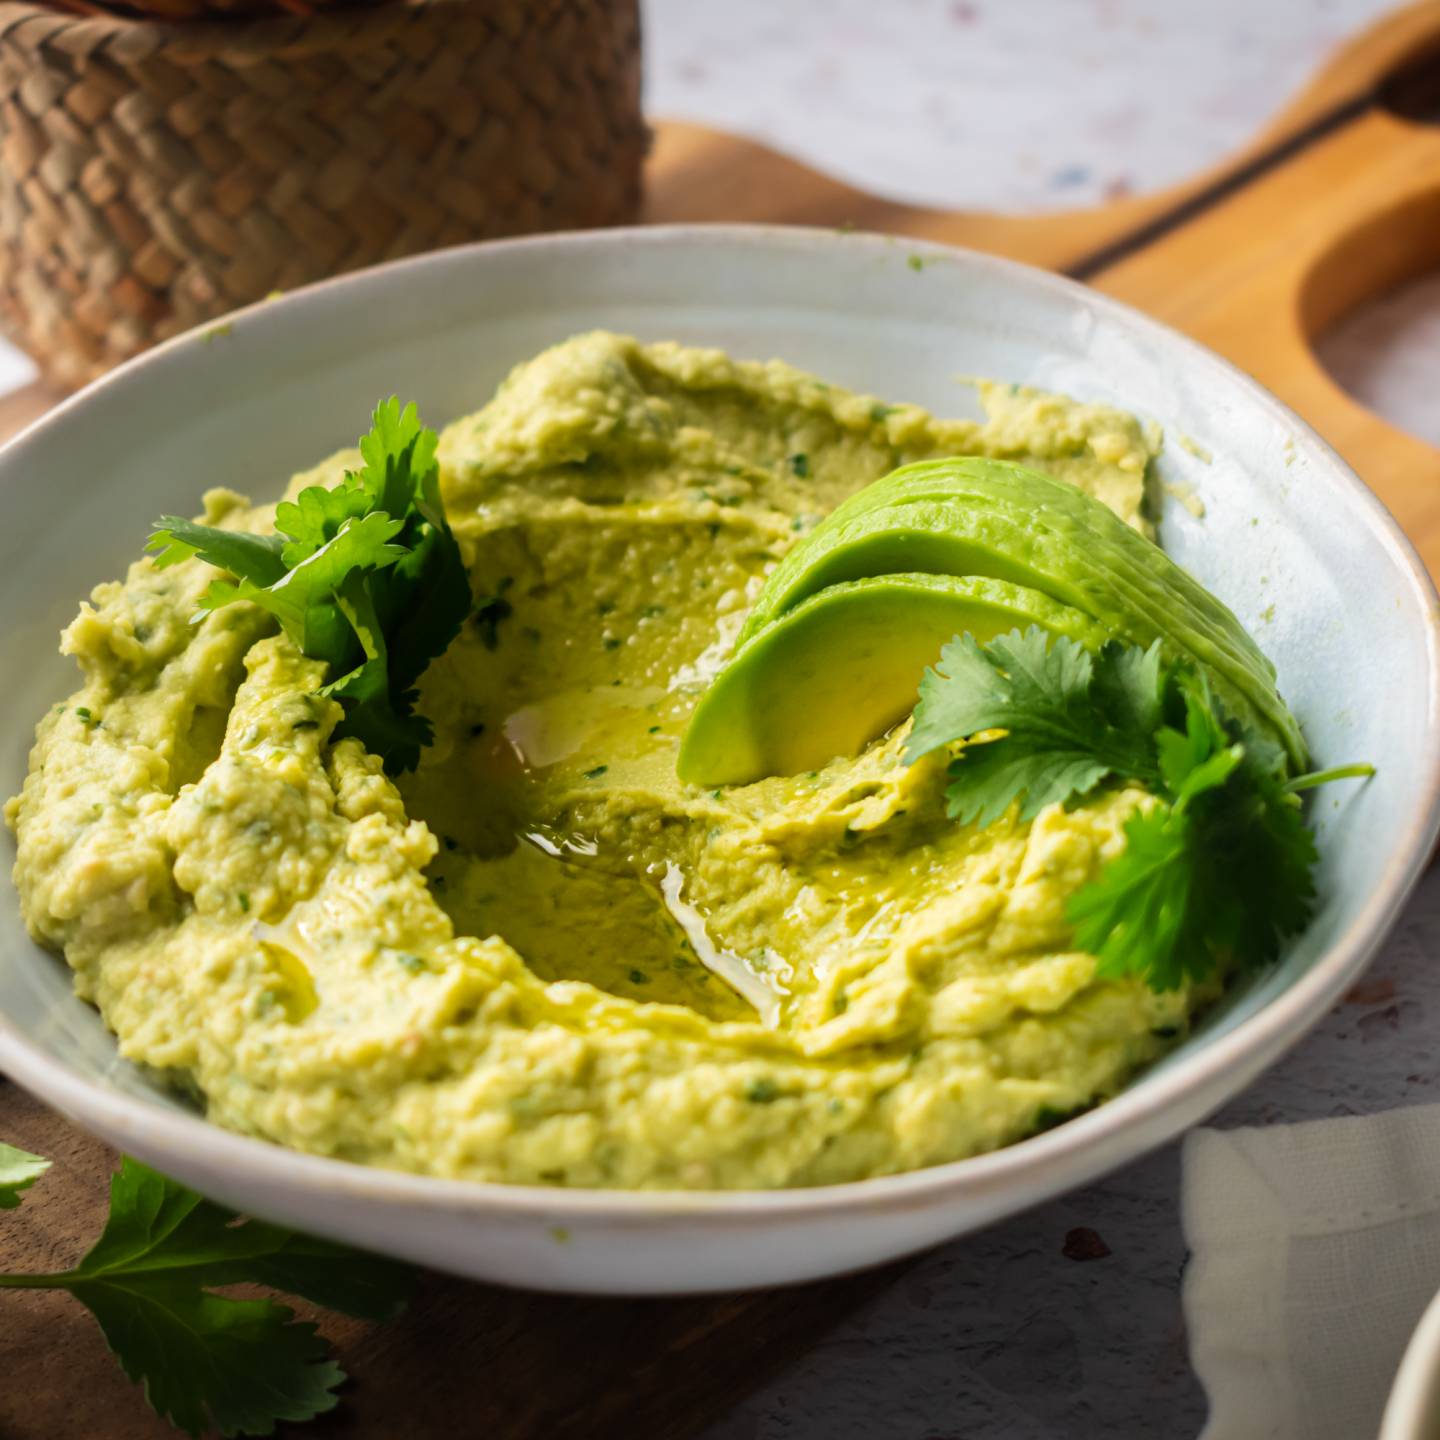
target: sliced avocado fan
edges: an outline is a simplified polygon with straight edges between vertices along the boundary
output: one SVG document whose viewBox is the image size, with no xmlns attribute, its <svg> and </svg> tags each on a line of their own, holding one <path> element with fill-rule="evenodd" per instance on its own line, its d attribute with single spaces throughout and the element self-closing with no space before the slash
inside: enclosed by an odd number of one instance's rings
<svg viewBox="0 0 1440 1440">
<path fill-rule="evenodd" d="M 1275 688 L 1275 670 L 1231 612 L 1154 544 L 1080 489 L 1012 463 L 965 457 L 904 466 L 849 498 L 788 554 L 763 588 L 728 664 L 699 702 L 682 745 L 677 766 L 681 780 L 702 785 L 735 784 L 817 768 L 838 755 L 856 752 L 914 709 L 921 674 L 954 635 L 970 632 L 981 644 L 1004 632 L 1036 625 L 1097 650 L 1110 637 L 1145 647 L 1159 640 L 1166 659 L 1200 669 L 1253 745 L 1273 753 L 1277 768 L 1304 769 L 1308 754 L 1297 723 Z"/>
<path fill-rule="evenodd" d="M 700 701 L 684 738 L 676 766 L 681 779 L 703 785 L 744 784 L 772 775 L 814 770 L 840 754 L 853 753 L 905 717 L 915 707 L 919 678 L 953 636 L 966 631 L 982 643 L 1012 630 L 1036 625 L 1095 649 L 1105 642 L 1106 631 L 1083 613 L 1034 590 L 990 577 L 899 573 L 844 581 L 802 600 L 740 647 Z"/>
<path fill-rule="evenodd" d="M 1109 636 L 1144 647 L 1159 639 L 1167 660 L 1196 665 L 1252 741 L 1279 748 L 1293 769 L 1304 769 L 1307 751 L 1297 723 L 1275 688 L 1275 670 L 1229 609 L 1149 541 L 1102 504 L 1074 486 L 1011 463 L 973 458 L 953 458 L 904 466 L 849 498 L 788 554 L 768 580 L 742 631 L 736 660 L 758 634 L 799 605 L 841 583 L 900 571 L 999 578 L 1035 590 L 1094 619 Z"/>
</svg>

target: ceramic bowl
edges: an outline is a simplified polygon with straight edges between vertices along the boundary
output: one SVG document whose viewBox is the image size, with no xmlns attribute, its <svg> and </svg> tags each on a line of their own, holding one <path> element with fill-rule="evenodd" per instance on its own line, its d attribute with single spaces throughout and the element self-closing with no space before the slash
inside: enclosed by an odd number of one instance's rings
<svg viewBox="0 0 1440 1440">
<path fill-rule="evenodd" d="M 549 237 L 463 248 L 366 271 L 241 311 L 224 325 L 173 340 L 76 395 L 0 451 L 0 611 L 0 790 L 19 787 L 36 717 L 73 686 L 72 664 L 56 655 L 56 634 L 94 582 L 120 574 L 156 513 L 193 511 L 203 488 L 221 484 L 269 497 L 288 475 L 359 434 L 376 397 L 398 391 L 436 424 L 479 407 L 511 365 L 580 330 L 602 327 L 792 361 L 840 384 L 955 415 L 974 405 L 959 376 L 990 375 L 1118 404 L 1162 425 L 1170 439 L 1158 467 L 1164 540 L 1171 553 L 1234 608 L 1271 656 L 1320 763 L 1374 760 L 1375 780 L 1319 792 L 1321 906 L 1279 963 L 1228 994 L 1185 1043 L 1098 1110 L 1001 1152 L 896 1177 L 794 1192 L 623 1194 L 443 1182 L 307 1156 L 220 1130 L 124 1061 L 96 1013 L 73 997 L 65 966 L 26 938 L 12 895 L 0 901 L 0 1068 L 87 1130 L 234 1208 L 478 1278 L 571 1292 L 668 1293 L 790 1282 L 846 1271 L 928 1247 L 1095 1178 L 1197 1123 L 1298 1041 L 1364 968 L 1411 888 L 1436 836 L 1440 741 L 1436 594 L 1414 552 L 1379 503 L 1309 427 L 1241 373 L 1183 337 L 1120 305 L 1056 276 L 985 256 L 881 237 L 762 228 L 680 227 Z M 1194 492 L 1204 518 L 1179 501 Z"/>
<path fill-rule="evenodd" d="M 1378 1440 L 1440 1440 L 1440 1294 L 1427 1307 L 1405 1351 L 1384 1412 Z"/>
</svg>

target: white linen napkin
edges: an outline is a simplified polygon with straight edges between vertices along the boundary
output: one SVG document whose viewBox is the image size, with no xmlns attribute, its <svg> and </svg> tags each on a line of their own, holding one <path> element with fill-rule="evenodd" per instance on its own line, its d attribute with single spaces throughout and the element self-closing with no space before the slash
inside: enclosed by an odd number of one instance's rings
<svg viewBox="0 0 1440 1440">
<path fill-rule="evenodd" d="M 1374 1437 L 1404 1348 L 1440 1281 L 1440 1105 L 1424 1105 L 1379 1115 L 1225 1131 L 1201 1129 L 1188 1136 L 1183 1151 L 1182 1220 L 1191 1255 L 1182 1290 L 1192 1361 L 1209 1399 L 1210 1414 L 1200 1440 L 1369 1440 Z"/>
</svg>

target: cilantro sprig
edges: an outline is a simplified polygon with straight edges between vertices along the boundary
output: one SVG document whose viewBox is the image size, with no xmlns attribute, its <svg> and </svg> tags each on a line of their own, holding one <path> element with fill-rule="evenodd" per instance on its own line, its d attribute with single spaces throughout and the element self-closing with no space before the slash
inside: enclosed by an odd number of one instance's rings
<svg viewBox="0 0 1440 1440">
<path fill-rule="evenodd" d="M 203 525 L 172 516 L 161 517 L 147 545 L 159 569 L 196 556 L 235 577 L 213 581 L 200 601 L 200 615 L 243 599 L 269 611 L 304 655 L 327 663 L 329 679 L 321 692 L 339 700 L 345 713 L 335 737 L 354 736 L 380 757 L 391 774 L 413 769 L 434 731 L 428 719 L 416 711 L 417 682 L 428 664 L 448 647 L 469 612 L 472 599 L 465 567 L 441 506 L 435 432 L 421 425 L 415 408 L 392 397 L 376 407 L 370 432 L 359 441 L 364 464 L 332 489 L 313 485 L 276 509 L 275 535 L 256 535 Z"/>
<path fill-rule="evenodd" d="M 1305 926 L 1313 907 L 1316 846 L 1302 813 L 1299 792 L 1334 780 L 1374 774 L 1370 765 L 1347 766 L 1286 780 L 1277 751 L 1240 733 L 1199 673 L 1163 664 L 1158 643 L 1145 650 L 1112 642 L 1093 655 L 1076 642 L 1033 627 L 980 645 L 968 634 L 952 641 L 923 679 L 906 750 L 907 763 L 958 740 L 966 743 L 948 767 L 947 812 L 961 822 L 987 825 L 1018 803 L 1022 821 L 1053 803 L 1072 803 L 1107 783 L 1139 783 L 1160 802 L 1135 813 L 1125 823 L 1126 848 L 1068 902 L 1077 946 L 1096 956 L 1102 976 L 1142 975 L 1154 989 L 1166 990 L 1209 977 L 1224 960 L 1249 969 L 1275 958 L 1282 940 Z"/>
<path fill-rule="evenodd" d="M 1162 673 L 1158 645 L 1147 651 L 1115 645 L 1103 651 L 1098 664 L 1079 644 L 1063 637 L 1050 646 L 1046 632 L 1034 627 L 995 639 L 983 648 L 969 635 L 958 637 L 943 649 L 938 667 L 926 670 L 906 747 L 907 763 L 949 742 L 1006 730 L 1005 744 L 974 744 L 951 768 L 947 794 L 949 814 L 963 822 L 987 825 L 1004 815 L 1017 795 L 1021 798 L 1021 820 L 1031 820 L 1044 806 L 1088 793 L 1113 775 L 1153 785 L 1160 777 L 1150 738 L 1161 721 Z"/>
<path fill-rule="evenodd" d="M 127 1156 L 112 1180 L 109 1216 L 101 1236 L 77 1266 L 60 1274 L 0 1274 L 0 1288 L 66 1290 L 92 1312 L 117 1360 L 162 1418 L 194 1437 L 212 1428 L 224 1436 L 270 1435 L 278 1421 L 302 1422 L 334 1408 L 336 1388 L 346 1377 L 312 1324 L 296 1320 L 292 1309 L 269 1298 L 236 1298 L 214 1292 L 245 1281 L 295 1295 L 352 1316 L 379 1322 L 398 1314 L 414 1285 L 409 1267 L 255 1220 L 243 1220 Z M 48 1169 L 49 1161 L 0 1143 L 0 1209 L 19 1205 L 19 1193 Z"/>
</svg>

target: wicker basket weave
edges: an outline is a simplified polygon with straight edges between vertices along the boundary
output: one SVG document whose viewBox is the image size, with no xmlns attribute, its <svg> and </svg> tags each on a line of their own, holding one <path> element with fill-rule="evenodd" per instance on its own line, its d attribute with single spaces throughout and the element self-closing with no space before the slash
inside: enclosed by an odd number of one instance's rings
<svg viewBox="0 0 1440 1440">
<path fill-rule="evenodd" d="M 636 0 L 421 0 L 319 16 L 172 25 L 115 19 L 79 19 L 29 4 L 0 3 L 0 323 L 56 384 L 79 384 L 154 342 L 271 292 L 365 264 L 470 239 L 626 222 L 637 213 L 646 134 L 639 107 L 639 27 Z"/>
<path fill-rule="evenodd" d="M 207 18 L 271 15 L 286 12 L 308 16 L 321 10 L 384 2 L 384 0 L 47 0 L 49 8 L 88 17 L 115 15 L 168 21 Z"/>
</svg>

